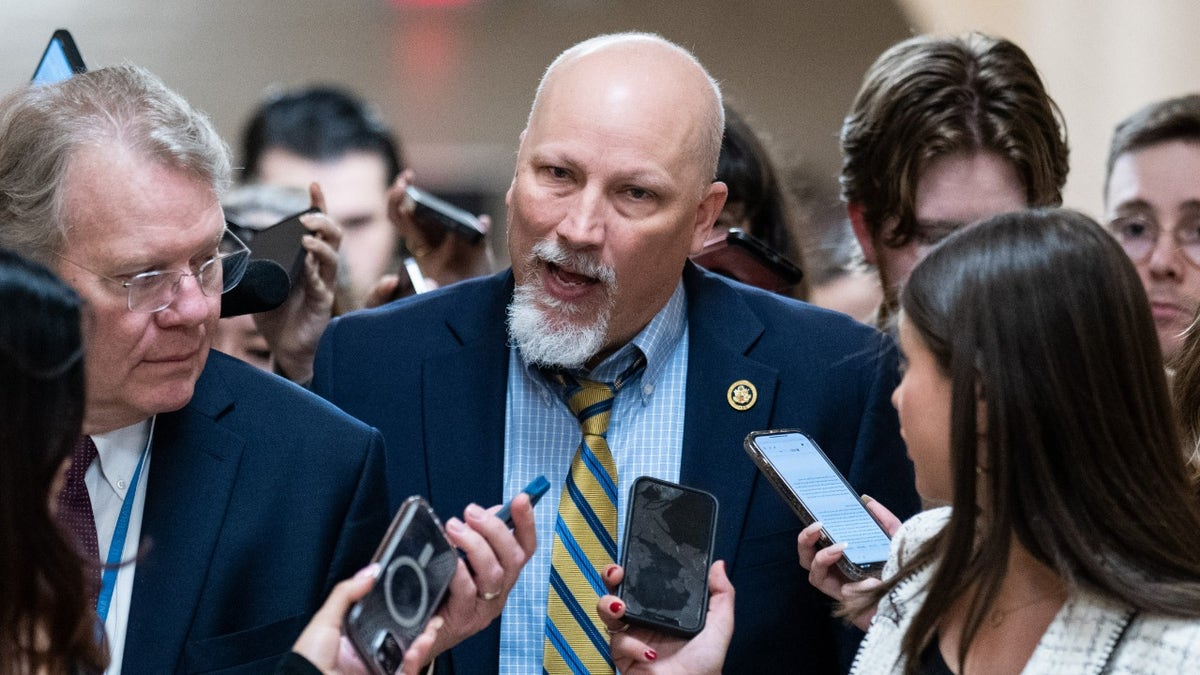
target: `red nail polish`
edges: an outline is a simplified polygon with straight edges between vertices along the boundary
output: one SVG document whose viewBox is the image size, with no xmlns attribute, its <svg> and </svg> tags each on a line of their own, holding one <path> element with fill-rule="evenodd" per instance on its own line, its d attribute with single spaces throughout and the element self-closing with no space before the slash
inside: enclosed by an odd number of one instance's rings
<svg viewBox="0 0 1200 675">
<path fill-rule="evenodd" d="M 652 661 L 656 660 L 657 656 L 656 651 L 652 649 L 646 649 L 644 653 L 647 660 Z"/>
<path fill-rule="evenodd" d="M 619 612 L 622 607 L 622 603 L 619 601 L 613 601 L 610 606 L 610 611 L 615 614 Z"/>
<path fill-rule="evenodd" d="M 615 566 L 611 566 L 606 570 L 605 574 L 606 578 L 611 578 L 611 577 L 615 571 L 616 567 Z"/>
</svg>

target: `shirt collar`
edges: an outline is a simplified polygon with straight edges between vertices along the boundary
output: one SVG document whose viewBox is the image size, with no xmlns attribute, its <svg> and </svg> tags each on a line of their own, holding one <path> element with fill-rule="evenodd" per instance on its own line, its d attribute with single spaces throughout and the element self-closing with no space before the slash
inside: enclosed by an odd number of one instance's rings
<svg viewBox="0 0 1200 675">
<path fill-rule="evenodd" d="M 152 431 L 154 417 L 129 426 L 105 433 L 91 436 L 98 450 L 98 463 L 102 477 L 119 494 L 123 494 L 127 488 L 143 451 L 147 448 Z"/>
</svg>

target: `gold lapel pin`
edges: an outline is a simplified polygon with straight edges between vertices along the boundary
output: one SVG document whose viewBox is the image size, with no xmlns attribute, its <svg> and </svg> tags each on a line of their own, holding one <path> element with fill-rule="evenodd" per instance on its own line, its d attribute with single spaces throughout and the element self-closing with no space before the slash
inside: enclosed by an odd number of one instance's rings
<svg viewBox="0 0 1200 675">
<path fill-rule="evenodd" d="M 754 385 L 747 380 L 739 380 L 730 385 L 727 391 L 727 401 L 732 408 L 738 411 L 744 411 L 750 409 L 757 402 L 757 391 Z"/>
</svg>

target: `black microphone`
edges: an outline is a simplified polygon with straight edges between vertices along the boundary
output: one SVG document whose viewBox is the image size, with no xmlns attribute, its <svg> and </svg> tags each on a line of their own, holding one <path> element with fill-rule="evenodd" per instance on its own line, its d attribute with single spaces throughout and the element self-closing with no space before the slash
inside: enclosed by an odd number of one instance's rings
<svg viewBox="0 0 1200 675">
<path fill-rule="evenodd" d="M 239 284 L 222 295 L 221 316 L 223 318 L 272 310 L 280 306 L 287 299 L 291 286 L 288 273 L 281 265 L 269 260 L 259 259 L 249 261 L 243 277 Z"/>
</svg>

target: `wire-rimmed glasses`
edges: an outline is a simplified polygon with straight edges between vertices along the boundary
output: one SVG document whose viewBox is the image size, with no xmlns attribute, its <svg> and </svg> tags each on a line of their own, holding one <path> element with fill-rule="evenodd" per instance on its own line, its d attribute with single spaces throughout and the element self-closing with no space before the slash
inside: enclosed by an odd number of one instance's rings
<svg viewBox="0 0 1200 675">
<path fill-rule="evenodd" d="M 60 255 L 60 259 L 104 279 L 122 285 L 127 291 L 128 309 L 133 312 L 144 313 L 155 313 L 167 308 L 173 303 L 178 294 L 181 281 L 186 276 L 194 277 L 203 294 L 210 297 L 229 291 L 241 281 L 249 261 L 250 252 L 247 246 L 230 231 L 227 223 L 215 254 L 196 265 L 189 271 L 171 270 L 154 270 L 140 273 L 124 279 L 107 276 Z"/>
</svg>

